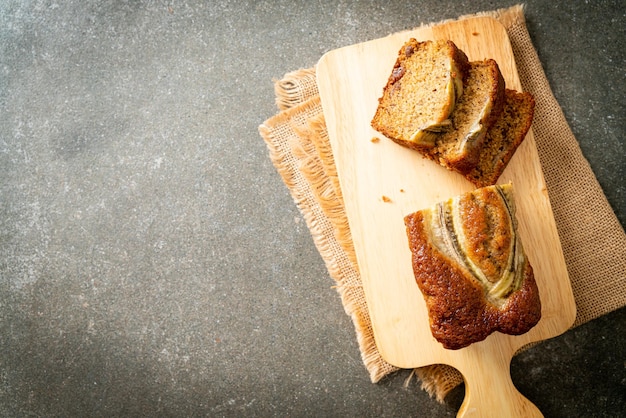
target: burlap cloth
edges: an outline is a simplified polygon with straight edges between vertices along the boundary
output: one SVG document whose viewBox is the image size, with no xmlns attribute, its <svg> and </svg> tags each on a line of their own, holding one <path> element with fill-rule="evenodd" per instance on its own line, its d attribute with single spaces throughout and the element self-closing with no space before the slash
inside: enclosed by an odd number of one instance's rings
<svg viewBox="0 0 626 418">
<path fill-rule="evenodd" d="M 576 326 L 626 305 L 626 235 L 610 206 L 564 117 L 559 105 L 553 95 L 526 27 L 522 5 L 509 8 L 480 14 L 492 16 L 504 24 L 510 38 L 523 89 L 532 93 L 536 100 L 535 118 L 532 126 L 577 305 Z M 276 103 L 280 111 L 259 127 L 262 138 L 266 141 L 272 161 L 290 191 L 308 226 L 339 293 L 346 312 L 352 318 L 363 361 L 373 383 L 398 370 L 380 357 L 375 343 L 346 217 L 343 210 L 342 197 L 329 143 L 313 68 L 290 72 L 275 83 Z M 421 380 L 423 389 L 441 402 L 449 391 L 464 380 L 455 368 L 443 364 L 417 368 L 413 373 Z"/>
</svg>

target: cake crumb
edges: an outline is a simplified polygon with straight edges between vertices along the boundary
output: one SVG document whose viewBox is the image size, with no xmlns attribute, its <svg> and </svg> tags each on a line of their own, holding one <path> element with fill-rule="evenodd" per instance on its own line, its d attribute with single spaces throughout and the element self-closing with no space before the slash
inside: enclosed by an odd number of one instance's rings
<svg viewBox="0 0 626 418">
<path fill-rule="evenodd" d="M 392 202 L 391 201 L 391 199 L 387 196 L 383 195 L 382 197 L 382 201 L 386 203 Z"/>
<path fill-rule="evenodd" d="M 376 137 L 372 137 L 370 141 L 373 143 L 377 143 L 380 142 L 380 138 Z"/>
<path fill-rule="evenodd" d="M 406 191 L 404 189 L 400 189 L 400 192 L 403 193 Z"/>
</svg>

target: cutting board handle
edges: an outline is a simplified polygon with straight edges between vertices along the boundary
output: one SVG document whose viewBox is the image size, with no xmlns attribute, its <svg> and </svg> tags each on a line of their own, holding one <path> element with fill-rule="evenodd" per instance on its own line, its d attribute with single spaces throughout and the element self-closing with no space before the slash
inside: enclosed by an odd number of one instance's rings
<svg viewBox="0 0 626 418">
<path fill-rule="evenodd" d="M 466 395 L 457 416 L 461 418 L 482 417 L 532 418 L 544 416 L 535 405 L 526 398 L 515 388 L 510 375 L 510 364 L 512 356 L 491 349 L 487 352 L 477 350 L 472 353 L 476 360 L 464 364 L 471 364 L 475 366 L 461 371 L 465 381 Z"/>
</svg>

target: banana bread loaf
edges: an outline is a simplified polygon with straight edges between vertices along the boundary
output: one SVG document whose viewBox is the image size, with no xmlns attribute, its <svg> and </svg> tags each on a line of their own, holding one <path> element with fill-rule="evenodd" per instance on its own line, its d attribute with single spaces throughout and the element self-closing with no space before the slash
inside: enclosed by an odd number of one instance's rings
<svg viewBox="0 0 626 418">
<path fill-rule="evenodd" d="M 481 188 L 437 204 L 430 208 L 418 211 L 405 217 L 405 222 L 416 282 L 426 302 L 432 335 L 447 349 L 459 349 L 483 340 L 495 331 L 515 335 L 523 334 L 537 324 L 541 316 L 541 304 L 533 270 L 525 254 L 517 230 L 512 184 L 505 184 Z"/>
</svg>

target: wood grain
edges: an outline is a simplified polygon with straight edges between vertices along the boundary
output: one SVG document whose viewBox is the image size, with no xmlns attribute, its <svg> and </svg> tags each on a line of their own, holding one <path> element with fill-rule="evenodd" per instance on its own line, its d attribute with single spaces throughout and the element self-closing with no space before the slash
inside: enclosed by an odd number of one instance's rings
<svg viewBox="0 0 626 418">
<path fill-rule="evenodd" d="M 446 350 L 431 336 L 425 302 L 415 282 L 403 219 L 406 214 L 428 207 L 434 203 L 473 189 L 472 185 L 461 176 L 421 157 L 418 153 L 393 143 L 371 128 L 370 122 L 400 47 L 411 36 L 419 40 L 436 39 L 452 39 L 473 61 L 491 57 L 498 62 L 508 88 L 522 89 L 506 31 L 498 21 L 487 16 L 448 23 L 442 25 L 394 34 L 384 38 L 331 51 L 322 57 L 317 66 L 318 85 L 351 230 L 378 349 L 385 360 L 398 367 L 410 368 L 439 363 L 449 364 L 460 370 L 466 381 L 468 392 L 459 415 L 500 416 L 540 416 L 539 411 L 516 391 L 510 380 L 509 367 L 513 353 L 526 344 L 559 335 L 572 325 L 575 317 L 575 304 L 532 132 L 527 136 L 498 182 L 512 181 L 515 187 L 520 235 L 534 269 L 542 303 L 542 319 L 532 330 L 520 337 L 494 333 L 484 341 L 460 350 Z M 377 142 L 371 142 L 372 137 L 382 138 Z"/>
</svg>

